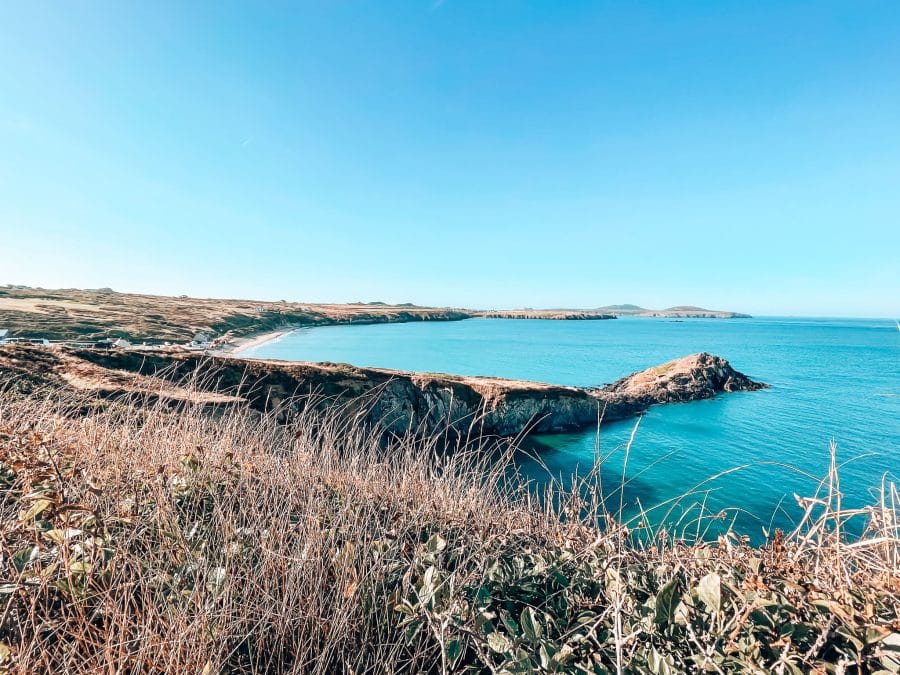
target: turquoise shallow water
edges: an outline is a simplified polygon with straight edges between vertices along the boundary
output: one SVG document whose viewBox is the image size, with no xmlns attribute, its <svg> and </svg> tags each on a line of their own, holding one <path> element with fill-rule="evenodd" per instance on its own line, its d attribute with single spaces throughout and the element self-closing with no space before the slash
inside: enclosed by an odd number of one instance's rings
<svg viewBox="0 0 900 675">
<path fill-rule="evenodd" d="M 638 501 L 647 508 L 686 492 L 708 477 L 744 465 L 750 465 L 702 485 L 709 508 L 736 507 L 739 526 L 754 535 L 774 518 L 774 525 L 788 526 L 797 509 L 792 494 L 810 495 L 818 478 L 827 471 L 829 441 L 837 442 L 843 492 L 849 505 L 869 502 L 869 489 L 900 475 L 900 332 L 892 320 L 765 318 L 738 320 L 673 320 L 625 318 L 609 321 L 495 320 L 324 327 L 300 330 L 244 354 L 251 357 L 336 362 L 410 370 L 500 376 L 582 386 L 601 385 L 628 374 L 686 354 L 707 351 L 728 358 L 736 369 L 773 386 L 767 391 L 721 395 L 713 400 L 654 407 L 643 417 L 624 470 L 627 482 L 626 509 L 632 514 Z M 604 424 L 599 435 L 599 455 L 596 432 L 542 436 L 536 439 L 544 462 L 554 475 L 567 479 L 574 471 L 587 471 L 600 456 L 606 485 L 621 483 L 625 445 L 634 422 Z M 537 480 L 547 480 L 547 472 L 526 461 L 523 468 Z"/>
</svg>

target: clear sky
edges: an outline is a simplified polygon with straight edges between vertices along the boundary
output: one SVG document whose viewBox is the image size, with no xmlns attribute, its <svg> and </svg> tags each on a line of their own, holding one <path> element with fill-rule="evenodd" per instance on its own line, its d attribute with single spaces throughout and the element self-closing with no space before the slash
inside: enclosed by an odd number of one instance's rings
<svg viewBox="0 0 900 675">
<path fill-rule="evenodd" d="M 225 297 L 327 301 L 376 300 L 481 307 L 589 307 L 626 301 L 654 308 L 686 303 L 763 314 L 900 316 L 900 1 L 623 2 L 456 0 L 272 2 L 60 2 L 0 1 L 0 282 Z"/>
</svg>

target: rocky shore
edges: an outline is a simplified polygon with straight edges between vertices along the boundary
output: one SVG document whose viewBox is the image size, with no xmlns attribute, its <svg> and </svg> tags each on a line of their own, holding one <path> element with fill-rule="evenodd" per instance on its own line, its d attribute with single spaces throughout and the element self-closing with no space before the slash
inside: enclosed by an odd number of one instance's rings
<svg viewBox="0 0 900 675">
<path fill-rule="evenodd" d="M 476 316 L 480 318 L 523 319 L 566 320 L 610 320 L 618 318 L 615 314 L 588 310 L 549 310 L 489 310 L 477 312 Z"/>
<path fill-rule="evenodd" d="M 510 436 L 526 432 L 562 432 L 592 427 L 601 418 L 608 422 L 636 416 L 655 404 L 710 398 L 721 392 L 752 391 L 766 387 L 734 369 L 724 358 L 704 353 L 691 355 L 642 371 L 600 388 L 579 388 L 497 378 L 407 372 L 325 363 L 301 363 L 239 359 L 235 357 L 205 355 L 178 350 L 145 352 L 124 350 L 54 349 L 20 346 L 0 348 L 0 381 L 28 378 L 37 386 L 44 381 L 106 398 L 139 393 L 174 399 L 193 397 L 217 404 L 247 404 L 256 409 L 288 411 L 302 405 L 341 405 L 350 415 L 359 415 L 395 434 L 410 431 L 433 433 L 448 430 Z"/>
</svg>

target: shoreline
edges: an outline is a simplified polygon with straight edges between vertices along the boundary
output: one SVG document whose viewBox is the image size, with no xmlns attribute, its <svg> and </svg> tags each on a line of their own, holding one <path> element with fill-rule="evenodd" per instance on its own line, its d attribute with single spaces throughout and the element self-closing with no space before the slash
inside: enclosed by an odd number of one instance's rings
<svg viewBox="0 0 900 675">
<path fill-rule="evenodd" d="M 238 356 L 242 356 L 246 351 L 280 339 L 298 329 L 297 327 L 289 327 L 272 331 L 268 331 L 248 336 L 237 338 L 233 338 L 219 349 L 209 350 L 217 355 Z"/>
<path fill-rule="evenodd" d="M 227 356 L 251 358 L 243 355 L 246 351 L 280 339 L 293 332 L 302 328 L 311 328 L 340 325 L 369 325 L 387 323 L 406 323 L 410 321 L 351 321 L 330 321 L 314 324 L 289 325 L 281 328 L 243 336 L 230 338 L 220 347 L 208 350 L 209 353 L 219 356 Z M 534 314 L 516 310 L 508 311 L 476 310 L 462 319 L 486 319 L 559 320 L 614 320 L 620 318 L 661 319 L 694 319 L 707 318 L 722 319 L 739 317 L 720 317 L 664 315 L 660 314 L 603 314 L 574 310 L 569 314 L 551 314 L 549 310 L 542 310 L 546 315 Z M 429 319 L 433 321 L 446 321 L 455 319 Z"/>
</svg>

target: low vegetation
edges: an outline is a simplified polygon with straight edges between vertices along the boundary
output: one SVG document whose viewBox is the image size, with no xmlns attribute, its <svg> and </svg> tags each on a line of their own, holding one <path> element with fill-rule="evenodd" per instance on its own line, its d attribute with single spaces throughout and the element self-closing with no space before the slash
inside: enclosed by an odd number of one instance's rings
<svg viewBox="0 0 900 675">
<path fill-rule="evenodd" d="M 205 332 L 215 338 L 225 340 L 296 326 L 310 326 L 346 323 L 371 323 L 428 320 L 456 320 L 466 318 L 471 314 L 444 308 L 422 308 L 407 304 L 395 305 L 357 303 L 336 305 L 328 304 L 160 296 L 140 294 L 119 293 L 109 289 L 45 289 L 16 286 L 0 286 L 0 329 L 10 329 L 10 336 L 38 337 L 54 340 L 95 340 L 103 338 L 124 338 L 131 341 L 152 344 L 188 342 L 198 332 Z"/>
<path fill-rule="evenodd" d="M 25 396 L 0 396 L 0 667 L 23 673 L 378 673 L 401 672 L 536 673 L 900 673 L 900 548 L 897 493 L 884 487 L 877 504 L 861 512 L 842 512 L 835 473 L 823 485 L 822 494 L 803 502 L 804 519 L 795 532 L 777 533 L 760 549 L 730 531 L 712 541 L 688 541 L 663 528 L 630 531 L 604 510 L 589 481 L 572 492 L 535 497 L 507 466 L 512 448 L 488 454 L 479 440 L 460 443 L 450 452 L 439 452 L 441 439 L 397 438 L 388 441 L 334 410 L 303 412 L 288 424 L 239 408 L 222 409 L 133 399 L 94 408 L 34 391 Z M 846 535 L 849 518 L 865 519 L 862 535 Z"/>
</svg>

